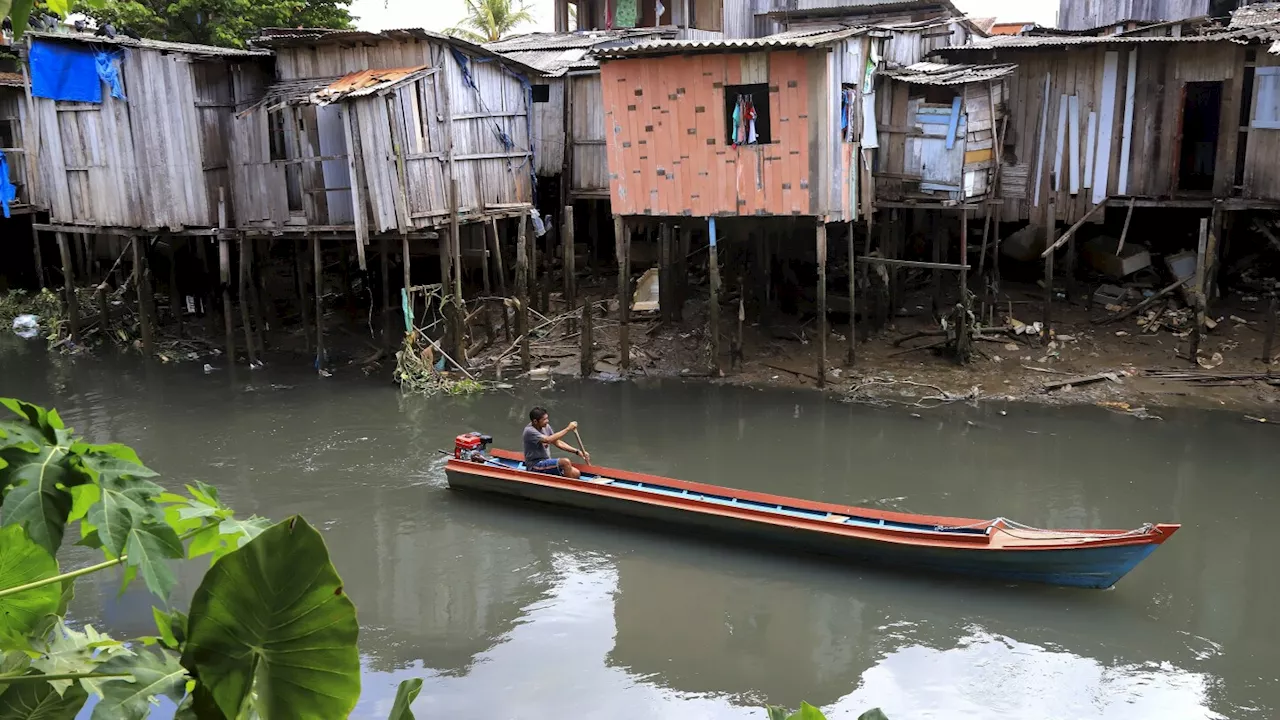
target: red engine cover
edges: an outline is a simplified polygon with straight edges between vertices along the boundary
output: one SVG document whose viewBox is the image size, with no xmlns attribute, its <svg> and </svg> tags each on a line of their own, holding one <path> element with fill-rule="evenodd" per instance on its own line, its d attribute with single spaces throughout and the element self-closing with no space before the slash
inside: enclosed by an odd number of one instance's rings
<svg viewBox="0 0 1280 720">
<path fill-rule="evenodd" d="M 478 450 L 482 449 L 482 437 L 480 433 L 469 433 L 460 435 L 455 438 L 455 458 L 460 458 L 463 451 L 472 450 Z"/>
</svg>

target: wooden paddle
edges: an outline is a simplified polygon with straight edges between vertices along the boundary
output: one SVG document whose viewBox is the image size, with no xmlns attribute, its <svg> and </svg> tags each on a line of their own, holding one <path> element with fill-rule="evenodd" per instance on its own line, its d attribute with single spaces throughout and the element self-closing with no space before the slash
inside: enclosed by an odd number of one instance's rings
<svg viewBox="0 0 1280 720">
<path fill-rule="evenodd" d="M 580 435 L 576 427 L 574 430 L 575 437 L 578 443 L 580 453 L 585 453 L 587 452 L 583 443 Z"/>
</svg>

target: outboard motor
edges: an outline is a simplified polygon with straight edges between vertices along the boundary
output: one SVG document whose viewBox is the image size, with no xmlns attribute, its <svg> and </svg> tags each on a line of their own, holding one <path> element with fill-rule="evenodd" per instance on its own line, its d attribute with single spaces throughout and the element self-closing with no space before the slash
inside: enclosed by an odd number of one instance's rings
<svg viewBox="0 0 1280 720">
<path fill-rule="evenodd" d="M 484 463 L 486 459 L 484 455 L 486 449 L 494 441 L 491 436 L 473 432 L 460 435 L 455 438 L 455 458 L 464 461 L 479 462 Z"/>
</svg>

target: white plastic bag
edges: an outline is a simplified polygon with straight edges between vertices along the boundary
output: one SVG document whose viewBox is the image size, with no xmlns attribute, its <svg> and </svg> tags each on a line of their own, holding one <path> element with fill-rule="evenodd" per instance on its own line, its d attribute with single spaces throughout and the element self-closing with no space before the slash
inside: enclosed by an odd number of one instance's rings
<svg viewBox="0 0 1280 720">
<path fill-rule="evenodd" d="M 16 317 L 13 322 L 13 331 L 20 337 L 27 339 L 33 338 L 39 336 L 39 320 L 38 316 L 31 314 L 23 314 Z"/>
</svg>

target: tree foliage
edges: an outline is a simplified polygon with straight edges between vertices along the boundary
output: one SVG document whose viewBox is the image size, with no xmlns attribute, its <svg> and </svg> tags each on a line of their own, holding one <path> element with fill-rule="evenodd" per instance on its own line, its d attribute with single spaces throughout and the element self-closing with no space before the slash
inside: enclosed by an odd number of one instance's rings
<svg viewBox="0 0 1280 720">
<path fill-rule="evenodd" d="M 467 13 L 465 18 L 457 25 L 444 31 L 449 35 L 478 44 L 497 41 L 505 37 L 520 26 L 530 23 L 534 20 L 524 0 L 465 0 Z"/>
<path fill-rule="evenodd" d="M 349 11 L 351 0 L 48 0 L 47 8 L 64 17 L 70 12 L 82 12 L 100 25 L 109 23 L 119 31 L 128 29 L 145 38 L 233 47 L 242 47 L 264 27 L 302 27 L 344 29 L 351 27 L 353 19 Z M 0 11 L 6 1 L 12 1 L 11 13 L 15 30 L 26 27 L 26 19 L 33 5 L 33 0 L 0 0 Z"/>
</svg>

